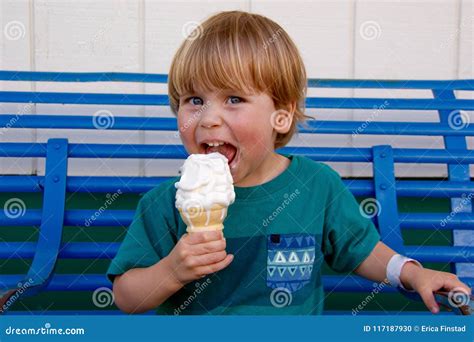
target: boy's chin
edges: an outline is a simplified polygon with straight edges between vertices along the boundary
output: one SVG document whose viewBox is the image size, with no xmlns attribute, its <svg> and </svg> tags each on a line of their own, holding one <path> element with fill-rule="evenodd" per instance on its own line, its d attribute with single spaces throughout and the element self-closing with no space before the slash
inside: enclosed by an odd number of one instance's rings
<svg viewBox="0 0 474 342">
<path fill-rule="evenodd" d="M 230 169 L 231 175 L 233 179 L 233 183 L 235 186 L 239 186 L 239 182 L 243 181 L 242 180 L 242 176 L 239 173 L 237 168 L 233 168 L 235 169 Z"/>
<path fill-rule="evenodd" d="M 254 186 L 253 184 L 249 184 L 249 181 L 248 174 L 243 174 L 240 172 L 233 173 L 232 170 L 231 172 L 233 179 L 233 185 L 237 187 L 245 187 Z"/>
<path fill-rule="evenodd" d="M 238 175 L 236 171 L 238 170 L 234 169 L 230 169 L 231 174 L 233 181 L 233 183 L 234 185 L 240 181 L 238 180 L 240 180 Z"/>
</svg>

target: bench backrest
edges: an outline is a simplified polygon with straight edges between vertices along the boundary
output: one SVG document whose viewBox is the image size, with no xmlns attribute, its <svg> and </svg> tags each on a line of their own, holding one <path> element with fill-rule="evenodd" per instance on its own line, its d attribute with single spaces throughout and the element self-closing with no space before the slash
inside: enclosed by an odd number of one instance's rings
<svg viewBox="0 0 474 342">
<path fill-rule="evenodd" d="M 443 136 L 445 149 L 392 148 L 389 144 L 363 147 L 284 147 L 281 152 L 305 156 L 317 161 L 329 162 L 372 163 L 373 179 L 345 179 L 346 186 L 357 196 L 367 197 L 360 206 L 375 222 L 385 243 L 403 253 L 420 261 L 452 263 L 454 272 L 470 285 L 474 286 L 474 219 L 471 202 L 474 192 L 474 183 L 470 181 L 469 165 L 474 163 L 474 153 L 467 149 L 466 137 L 474 135 L 474 127 L 469 124 L 469 117 L 464 111 L 474 111 L 474 100 L 456 98 L 455 91 L 474 91 L 474 80 L 421 81 L 345 80 L 322 80 L 310 79 L 308 88 L 385 89 L 430 89 L 434 98 L 307 97 L 306 108 L 369 109 L 400 110 L 412 113 L 417 110 L 436 110 L 439 114 L 439 122 L 341 121 L 314 120 L 299 128 L 301 133 L 371 135 Z M 98 215 L 95 210 L 65 210 L 65 199 L 68 192 L 103 192 L 114 194 L 121 192 L 143 193 L 164 181 L 168 177 L 111 177 L 67 176 L 68 161 L 74 158 L 141 158 L 184 159 L 187 155 L 182 145 L 107 144 L 69 143 L 67 139 L 55 138 L 44 143 L 34 142 L 0 142 L 0 157 L 25 158 L 46 158 L 45 176 L 31 175 L 0 176 L 0 192 L 43 192 L 43 208 L 25 210 L 14 203 L 5 203 L 4 210 L 0 212 L 0 226 L 21 226 L 34 225 L 40 227 L 39 241 L 32 242 L 0 242 L 0 259 L 18 258 L 33 259 L 28 274 L 0 275 L 0 289 L 16 289 L 20 283 L 25 288 L 23 292 L 32 294 L 45 290 L 91 290 L 111 286 L 103 274 L 55 274 L 54 269 L 58 258 L 112 258 L 118 250 L 119 242 L 61 243 L 63 226 L 128 226 L 135 212 L 127 210 L 105 210 Z M 91 116 L 53 115 L 42 114 L 29 115 L 1 114 L 0 127 L 12 129 L 88 129 L 178 131 L 175 117 L 125 117 L 99 118 Z M 168 106 L 168 95 L 0 91 L 0 103 L 24 103 Z M 167 75 L 112 73 L 68 73 L 0 71 L 0 81 L 80 82 L 128 82 L 167 83 Z M 428 197 L 449 198 L 451 202 L 451 213 L 399 213 L 396 199 L 401 197 Z M 448 179 L 395 179 L 394 163 L 448 164 Z M 453 230 L 453 246 L 405 246 L 402 236 L 402 229 Z M 369 291 L 373 289 L 372 282 L 341 276 L 326 276 L 324 280 L 325 288 L 334 291 Z"/>
</svg>

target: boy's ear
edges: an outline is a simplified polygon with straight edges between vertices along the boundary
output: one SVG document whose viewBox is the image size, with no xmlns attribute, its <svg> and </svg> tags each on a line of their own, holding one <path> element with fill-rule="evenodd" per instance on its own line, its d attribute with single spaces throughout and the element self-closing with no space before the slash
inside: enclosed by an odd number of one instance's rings
<svg viewBox="0 0 474 342">
<path fill-rule="evenodd" d="M 288 108 L 282 108 L 277 110 L 271 114 L 270 122 L 273 128 L 277 133 L 284 134 L 288 133 L 291 127 L 294 115 L 296 108 L 296 103 L 292 103 L 286 107 Z"/>
</svg>

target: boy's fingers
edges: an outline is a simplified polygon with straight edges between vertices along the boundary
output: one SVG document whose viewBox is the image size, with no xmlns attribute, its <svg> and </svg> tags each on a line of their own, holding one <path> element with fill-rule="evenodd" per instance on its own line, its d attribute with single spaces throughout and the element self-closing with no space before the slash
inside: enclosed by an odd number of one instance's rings
<svg viewBox="0 0 474 342">
<path fill-rule="evenodd" d="M 471 293 L 471 289 L 465 284 L 459 280 L 457 279 L 451 279 L 446 281 L 445 280 L 444 288 L 449 291 L 453 291 L 462 292 L 468 295 L 472 294 Z"/>
<path fill-rule="evenodd" d="M 191 267 L 189 268 L 211 265 L 217 263 L 221 261 L 226 257 L 227 253 L 224 251 L 220 251 L 218 252 L 210 253 L 202 255 L 192 257 L 188 262 L 186 266 Z"/>
<path fill-rule="evenodd" d="M 186 239 L 187 243 L 192 244 L 199 244 L 208 242 L 218 240 L 223 238 L 223 233 L 220 229 L 219 231 L 194 232 L 189 234 L 188 235 Z"/>
<path fill-rule="evenodd" d="M 439 307 L 435 300 L 433 293 L 430 289 L 426 289 L 419 292 L 419 293 L 424 303 L 427 307 L 432 313 L 438 313 L 439 311 Z"/>
<path fill-rule="evenodd" d="M 201 274 L 205 275 L 217 272 L 225 268 L 232 262 L 234 257 L 232 254 L 228 254 L 222 261 L 209 265 L 203 266 L 199 268 L 199 274 Z"/>
<path fill-rule="evenodd" d="M 220 240 L 216 240 L 200 244 L 196 244 L 191 246 L 190 249 L 190 253 L 195 256 L 207 254 L 217 252 L 224 251 L 226 247 L 226 240 L 224 239 L 218 239 Z"/>
</svg>

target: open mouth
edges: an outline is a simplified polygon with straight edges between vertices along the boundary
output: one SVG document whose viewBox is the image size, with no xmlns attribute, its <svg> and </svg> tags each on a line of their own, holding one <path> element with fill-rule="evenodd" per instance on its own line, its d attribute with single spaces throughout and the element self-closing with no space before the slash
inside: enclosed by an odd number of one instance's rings
<svg viewBox="0 0 474 342">
<path fill-rule="evenodd" d="M 223 155 L 227 158 L 230 169 L 234 169 L 237 164 L 238 160 L 238 148 L 233 145 L 229 143 L 222 141 L 208 141 L 201 144 L 201 148 L 203 149 L 205 154 L 214 153 L 212 152 L 217 152 Z"/>
</svg>

